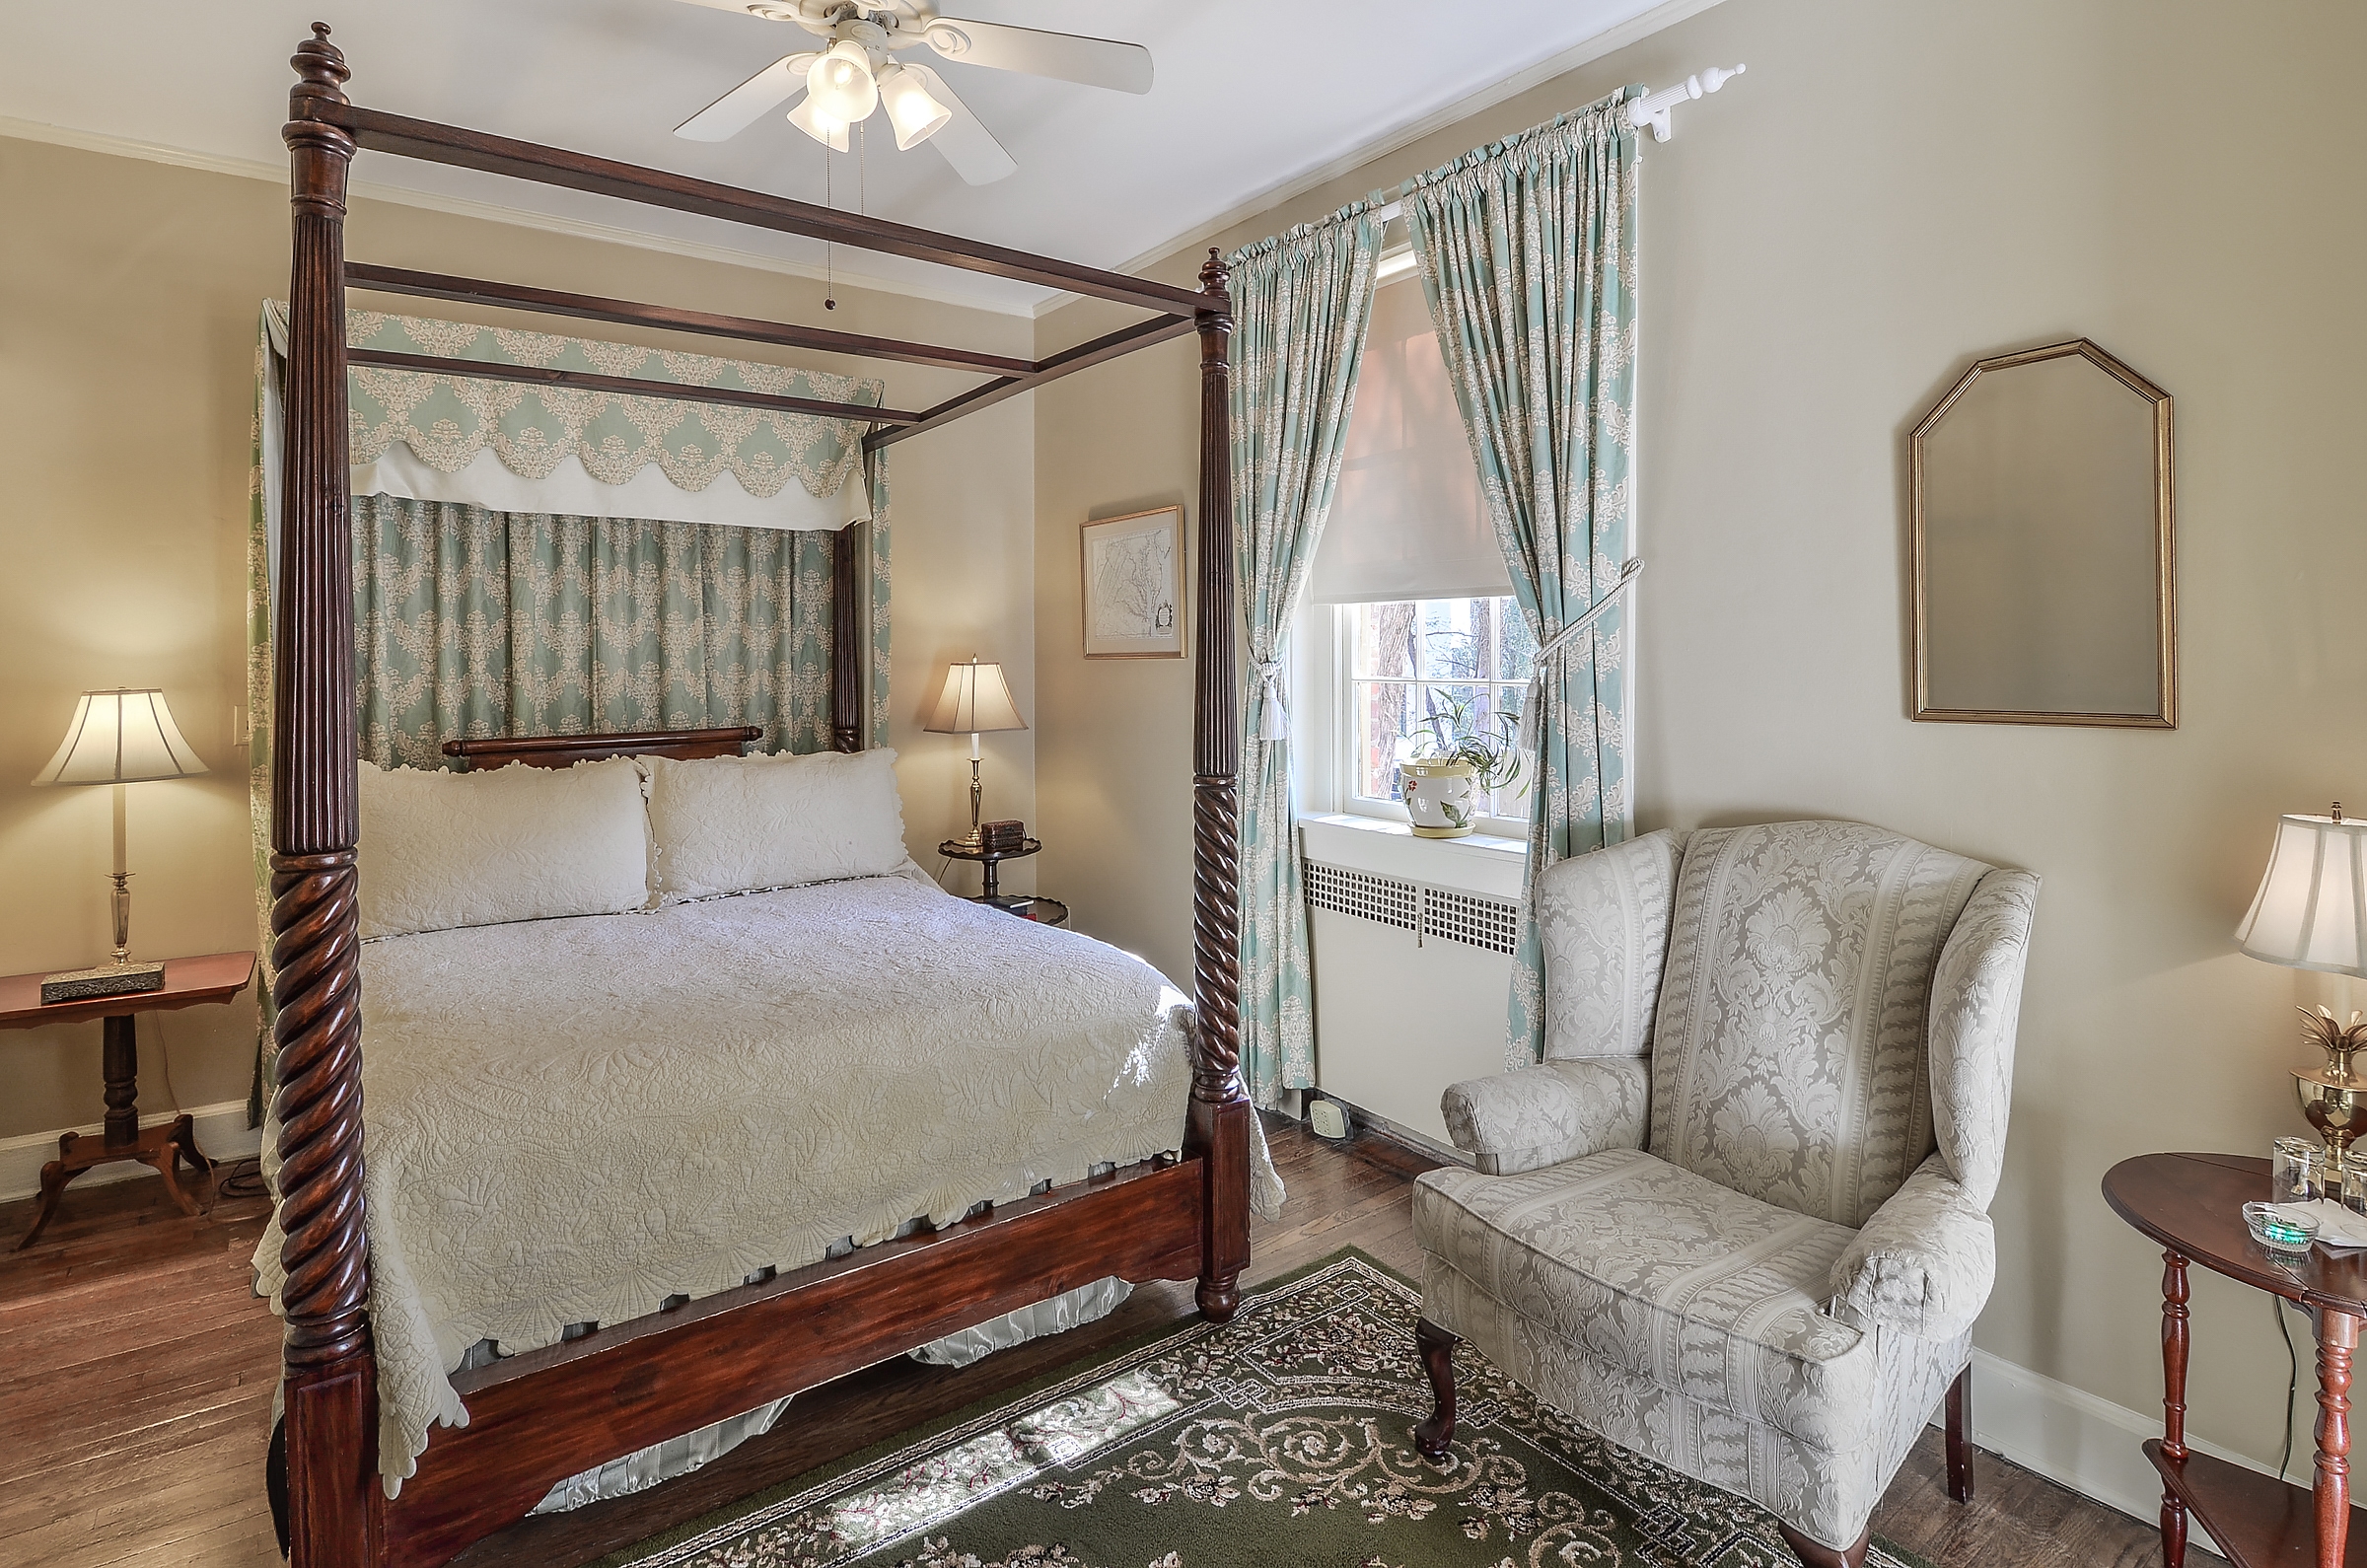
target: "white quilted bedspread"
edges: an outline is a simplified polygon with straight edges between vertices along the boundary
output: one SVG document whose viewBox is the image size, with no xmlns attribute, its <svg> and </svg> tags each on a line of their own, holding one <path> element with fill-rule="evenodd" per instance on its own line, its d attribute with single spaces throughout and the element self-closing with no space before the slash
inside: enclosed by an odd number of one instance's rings
<svg viewBox="0 0 2367 1568">
<path fill-rule="evenodd" d="M 1180 1146 L 1188 1086 L 1187 1044 L 1171 1012 L 1186 1000 L 1147 963 L 1099 942 L 954 898 L 918 877 L 888 877 L 719 898 L 651 912 L 547 920 L 382 939 L 362 947 L 366 1179 L 383 1470 L 390 1489 L 413 1471 L 431 1424 L 467 1421 L 449 1377 L 468 1347 L 490 1336 L 508 1354 L 556 1342 L 567 1324 L 634 1319 L 678 1294 L 697 1297 L 820 1259 L 835 1240 L 881 1241 L 916 1215 L 945 1224 L 980 1200 L 1014 1200 L 1041 1181 L 1072 1182 L 1103 1161 L 1125 1165 Z M 274 1224 L 254 1254 L 259 1284 L 278 1307 L 280 1232 Z M 1253 1184 L 1262 1211 L 1277 1205 L 1281 1191 L 1258 1137 Z"/>
</svg>

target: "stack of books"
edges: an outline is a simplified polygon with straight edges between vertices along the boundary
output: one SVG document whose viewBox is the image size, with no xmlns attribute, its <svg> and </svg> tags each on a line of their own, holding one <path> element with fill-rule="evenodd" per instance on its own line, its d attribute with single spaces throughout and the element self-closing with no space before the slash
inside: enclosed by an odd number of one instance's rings
<svg viewBox="0 0 2367 1568">
<path fill-rule="evenodd" d="M 1024 822 L 1014 820 L 981 822 L 979 830 L 983 847 L 990 852 L 1003 853 L 1016 852 L 1024 848 L 1026 836 Z"/>
</svg>

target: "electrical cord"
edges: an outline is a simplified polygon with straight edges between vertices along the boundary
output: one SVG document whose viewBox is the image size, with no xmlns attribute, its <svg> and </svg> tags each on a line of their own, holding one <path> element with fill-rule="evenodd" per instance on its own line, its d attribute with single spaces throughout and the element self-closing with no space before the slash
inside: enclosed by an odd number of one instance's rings
<svg viewBox="0 0 2367 1568">
<path fill-rule="evenodd" d="M 2289 1375 L 2284 1416 L 2284 1439 L 2277 1475 L 2280 1482 L 2284 1480 L 2291 1455 L 2294 1412 L 2298 1383 L 2298 1358 L 2284 1314 L 2285 1304 L 2284 1298 L 2272 1294 L 2269 1298 L 2288 1353 Z"/>
</svg>

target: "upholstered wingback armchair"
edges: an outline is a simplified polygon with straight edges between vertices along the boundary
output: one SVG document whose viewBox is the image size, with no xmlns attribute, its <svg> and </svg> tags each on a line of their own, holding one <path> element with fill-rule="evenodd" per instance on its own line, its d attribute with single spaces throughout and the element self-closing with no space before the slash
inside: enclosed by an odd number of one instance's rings
<svg viewBox="0 0 2367 1568">
<path fill-rule="evenodd" d="M 1943 1395 L 1948 1399 L 1950 1492 L 1970 1497 L 1970 1332 L 1994 1280 L 1990 1203 L 2001 1174 L 2019 998 L 2038 881 L 1856 822 L 1799 821 L 1645 837 L 1555 865 L 1538 890 L 1544 962 L 1545 1061 L 1448 1089 L 1441 1108 L 1456 1143 L 1477 1162 L 1425 1175 L 1415 1191 L 1414 1225 L 1425 1257 L 1419 1346 L 1439 1401 L 1416 1442 L 1435 1461 L 1451 1451 L 1454 1343 L 1466 1337 L 1513 1379 L 1614 1442 L 1756 1501 L 1774 1514 L 1791 1547 L 1810 1565 L 1862 1564 L 1871 1511 Z"/>
</svg>

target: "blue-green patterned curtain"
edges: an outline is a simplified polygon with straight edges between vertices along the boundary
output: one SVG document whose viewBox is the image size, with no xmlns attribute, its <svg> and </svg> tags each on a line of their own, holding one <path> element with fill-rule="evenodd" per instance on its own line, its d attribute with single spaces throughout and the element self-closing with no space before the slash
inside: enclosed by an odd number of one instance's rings
<svg viewBox="0 0 2367 1568">
<path fill-rule="evenodd" d="M 1408 182 L 1402 200 L 1433 320 L 1519 605 L 1541 646 L 1592 606 L 1617 580 L 1633 543 L 1632 447 L 1635 403 L 1637 133 L 1625 121 L 1624 103 L 1644 90 L 1632 87 Z M 1632 825 L 1626 734 L 1628 687 L 1627 606 L 1615 606 L 1547 662 L 1531 810 L 1524 906 L 1509 1006 L 1508 1066 L 1537 1061 L 1542 1043 L 1542 958 L 1532 918 L 1537 880 L 1553 862 L 1629 837 Z"/>
<path fill-rule="evenodd" d="M 441 767 L 443 742 L 463 738 L 751 724 L 764 728 L 763 750 L 812 751 L 828 748 L 830 666 L 830 536 L 824 533 L 498 512 L 471 505 L 371 495 L 352 498 L 358 725 L 362 756 L 382 766 Z"/>
<path fill-rule="evenodd" d="M 1235 320 L 1231 410 L 1237 553 L 1251 663 L 1241 707 L 1244 722 L 1241 873 L 1242 1065 L 1248 1092 L 1258 1105 L 1274 1105 L 1285 1092 L 1314 1084 L 1313 993 L 1307 925 L 1293 826 L 1289 749 L 1282 700 L 1284 646 L 1338 480 L 1372 301 L 1383 229 L 1367 202 L 1246 249 L 1231 257 Z"/>
</svg>

